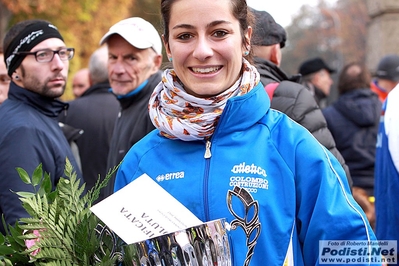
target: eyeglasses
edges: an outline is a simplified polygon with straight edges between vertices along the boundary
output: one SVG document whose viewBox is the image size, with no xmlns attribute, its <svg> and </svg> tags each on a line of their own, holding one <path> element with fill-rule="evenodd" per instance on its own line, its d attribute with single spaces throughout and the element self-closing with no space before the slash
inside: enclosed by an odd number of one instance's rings
<svg viewBox="0 0 399 266">
<path fill-rule="evenodd" d="M 37 50 L 39 51 L 33 52 L 18 52 L 14 54 L 19 55 L 23 55 L 21 54 L 30 55 L 34 55 L 37 62 L 41 63 L 45 63 L 50 62 L 53 60 L 55 54 L 58 54 L 60 58 L 62 61 L 66 61 L 72 59 L 74 55 L 74 48 L 61 48 L 60 50 L 56 50 L 56 51 L 49 49 Z"/>
<path fill-rule="evenodd" d="M 11 80 L 9 76 L 6 74 L 0 74 L 0 84 L 9 84 Z"/>
</svg>

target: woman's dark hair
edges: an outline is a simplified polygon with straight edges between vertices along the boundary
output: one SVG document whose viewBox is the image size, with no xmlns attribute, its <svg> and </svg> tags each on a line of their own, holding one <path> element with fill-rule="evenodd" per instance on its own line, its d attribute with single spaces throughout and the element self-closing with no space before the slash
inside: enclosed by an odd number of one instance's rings
<svg viewBox="0 0 399 266">
<path fill-rule="evenodd" d="M 371 80 L 371 76 L 369 72 L 365 67 L 365 66 L 355 62 L 353 62 L 346 65 L 341 72 L 338 82 L 338 91 L 340 95 L 353 90 L 360 89 L 369 88 Z"/>
<path fill-rule="evenodd" d="M 231 0 L 232 12 L 233 16 L 239 21 L 242 40 L 243 45 L 245 48 L 250 45 L 246 39 L 244 34 L 245 34 L 249 26 L 253 27 L 254 23 L 254 16 L 247 6 L 246 0 Z M 161 0 L 161 9 L 163 32 L 166 45 L 169 41 L 169 26 L 171 14 L 171 10 L 172 6 L 175 2 L 180 0 Z M 245 58 L 252 63 L 253 54 L 252 53 L 252 49 L 250 49 L 250 54 Z"/>
</svg>

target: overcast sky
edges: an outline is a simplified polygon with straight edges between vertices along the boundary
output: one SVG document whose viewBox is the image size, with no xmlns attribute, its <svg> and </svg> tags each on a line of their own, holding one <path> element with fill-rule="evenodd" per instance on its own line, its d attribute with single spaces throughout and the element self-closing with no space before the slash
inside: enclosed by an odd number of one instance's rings
<svg viewBox="0 0 399 266">
<path fill-rule="evenodd" d="M 247 4 L 255 9 L 260 10 L 264 10 L 270 13 L 276 21 L 278 23 L 284 27 L 288 26 L 290 24 L 292 16 L 298 12 L 301 6 L 306 4 L 312 6 L 316 6 L 319 0 L 247 0 Z M 327 0 L 331 3 L 336 3 L 336 0 Z"/>
</svg>

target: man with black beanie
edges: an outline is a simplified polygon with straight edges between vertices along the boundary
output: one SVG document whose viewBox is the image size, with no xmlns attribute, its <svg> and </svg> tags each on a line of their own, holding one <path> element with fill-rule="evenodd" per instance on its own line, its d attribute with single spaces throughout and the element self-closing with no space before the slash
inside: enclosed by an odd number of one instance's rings
<svg viewBox="0 0 399 266">
<path fill-rule="evenodd" d="M 299 83 L 301 76 L 296 76 L 288 77 L 286 73 L 280 69 L 281 57 L 281 50 L 285 45 L 287 38 L 284 28 L 278 24 L 268 12 L 251 9 L 254 15 L 256 22 L 251 42 L 256 66 L 260 74 L 260 78 L 271 99 L 271 108 L 278 110 L 286 114 L 292 119 L 309 130 L 319 142 L 327 148 L 339 161 L 345 170 L 350 186 L 352 182 L 349 171 L 349 169 L 342 156 L 337 149 L 335 142 L 330 131 L 328 130 L 326 121 L 319 107 L 311 94 L 304 86 Z"/>
<path fill-rule="evenodd" d="M 0 215 L 4 215 L 6 223 L 13 225 L 20 218 L 29 216 L 15 193 L 20 191 L 33 192 L 33 187 L 22 182 L 16 169 L 18 167 L 23 168 L 30 176 L 41 163 L 43 171 L 49 174 L 53 185 L 57 184 L 60 178 L 64 176 L 64 170 L 67 157 L 81 179 L 81 174 L 68 143 L 57 121 L 58 114 L 68 105 L 56 99 L 64 93 L 70 60 L 74 54 L 74 49 L 66 47 L 63 39 L 57 28 L 48 21 L 40 20 L 27 20 L 16 24 L 9 30 L 4 39 L 4 59 L 11 82 L 9 90 L 8 99 L 0 107 Z M 6 230 L 0 222 L 0 230 L 3 234 Z"/>
</svg>

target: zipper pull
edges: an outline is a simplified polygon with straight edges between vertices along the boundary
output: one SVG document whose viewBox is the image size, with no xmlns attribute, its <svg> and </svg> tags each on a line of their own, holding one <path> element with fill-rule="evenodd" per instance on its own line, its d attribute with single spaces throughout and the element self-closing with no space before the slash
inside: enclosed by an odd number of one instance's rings
<svg viewBox="0 0 399 266">
<path fill-rule="evenodd" d="M 211 142 L 212 141 L 208 140 L 206 142 L 206 148 L 204 158 L 207 159 L 211 157 L 211 149 L 210 151 L 211 146 Z"/>
<path fill-rule="evenodd" d="M 64 110 L 64 117 L 68 116 L 67 115 L 67 108 L 68 110 L 67 106 L 64 106 L 63 110 L 64 108 L 63 112 Z"/>
</svg>

